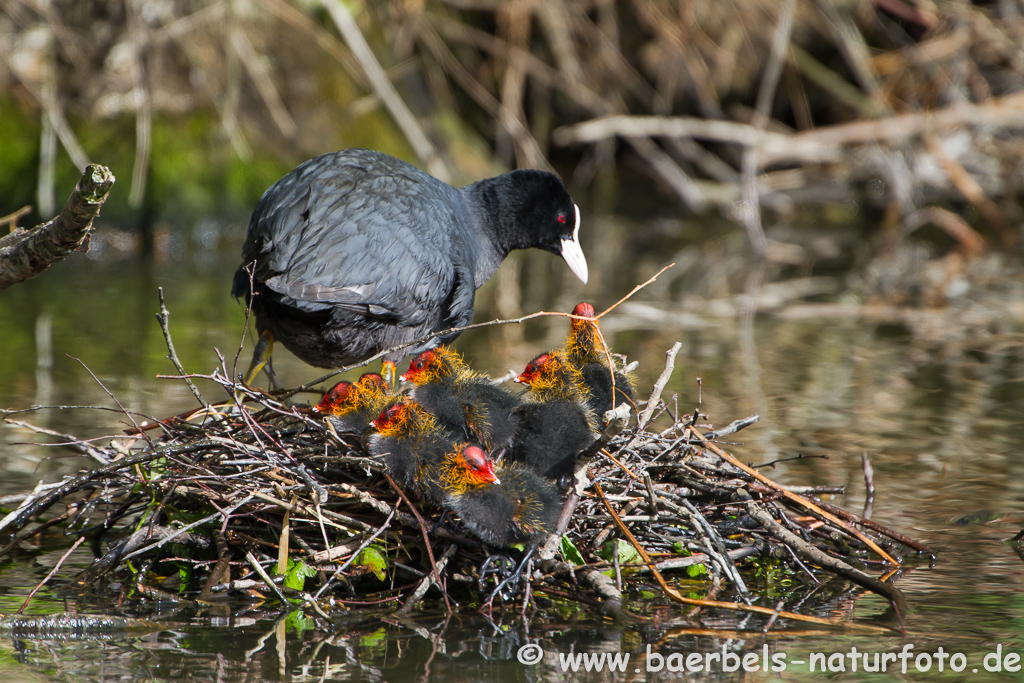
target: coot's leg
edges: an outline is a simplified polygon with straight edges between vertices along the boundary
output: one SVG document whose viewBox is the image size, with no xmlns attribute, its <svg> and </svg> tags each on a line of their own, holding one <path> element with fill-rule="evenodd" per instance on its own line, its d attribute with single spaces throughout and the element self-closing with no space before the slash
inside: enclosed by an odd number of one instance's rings
<svg viewBox="0 0 1024 683">
<path fill-rule="evenodd" d="M 511 570 L 513 570 L 515 565 L 511 557 L 504 553 L 497 553 L 487 557 L 480 567 L 479 572 L 480 577 L 478 582 L 481 590 L 485 588 L 488 577 L 493 574 L 498 575 L 499 584 L 508 577 Z"/>
<path fill-rule="evenodd" d="M 243 377 L 243 381 L 246 385 L 251 386 L 257 375 L 268 363 L 272 355 L 274 338 L 273 334 L 268 330 L 264 330 L 260 335 L 258 342 L 253 351 L 253 357 L 250 365 Z M 271 381 L 276 382 L 273 378 Z"/>
<path fill-rule="evenodd" d="M 435 523 L 432 530 L 432 535 L 436 536 L 439 529 L 443 529 L 452 533 L 458 533 L 459 529 L 458 523 L 452 520 L 451 513 L 449 510 L 445 510 L 439 519 Z"/>
<path fill-rule="evenodd" d="M 502 581 L 498 585 L 490 594 L 481 607 L 489 607 L 492 603 L 495 597 L 502 594 L 505 589 L 511 584 L 510 596 L 518 592 L 518 584 L 523 571 L 527 564 L 531 559 L 533 554 L 538 547 L 534 545 L 527 548 L 524 554 L 523 558 L 513 572 Z"/>
<path fill-rule="evenodd" d="M 283 386 L 278 381 L 272 366 L 272 357 L 268 353 L 263 370 L 268 378 L 270 386 L 270 391 L 275 392 L 283 391 Z M 286 400 L 283 404 L 290 406 L 292 401 Z"/>
</svg>

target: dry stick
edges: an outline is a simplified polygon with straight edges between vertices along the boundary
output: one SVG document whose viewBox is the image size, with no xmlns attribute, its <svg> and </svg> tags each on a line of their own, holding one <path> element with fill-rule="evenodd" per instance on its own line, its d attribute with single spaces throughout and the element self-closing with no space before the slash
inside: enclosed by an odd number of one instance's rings
<svg viewBox="0 0 1024 683">
<path fill-rule="evenodd" d="M 246 551 L 246 557 L 257 573 L 273 591 L 281 602 L 283 606 L 288 607 L 291 603 L 285 597 L 281 591 L 274 582 L 272 578 L 267 574 L 251 551 Z"/>
<path fill-rule="evenodd" d="M 864 506 L 862 514 L 862 519 L 867 520 L 871 518 L 873 503 L 875 490 L 873 478 L 873 469 L 866 452 L 862 452 L 862 464 L 865 481 L 866 490 Z"/>
<path fill-rule="evenodd" d="M 396 483 L 386 471 L 384 475 L 391 486 L 402 499 L 415 517 L 418 523 L 426 548 L 427 552 L 433 571 L 436 584 L 441 592 L 445 602 L 447 612 L 450 616 L 453 612 L 451 605 L 449 601 L 447 592 L 441 582 L 439 570 L 436 563 L 426 528 L 425 522 L 417 509 L 408 498 L 405 493 Z"/>
<path fill-rule="evenodd" d="M 211 442 L 203 441 L 195 444 L 158 450 L 146 451 L 134 456 L 123 458 L 101 468 L 88 471 L 76 477 L 55 485 L 45 486 L 46 493 L 31 501 L 27 499 L 19 508 L 0 520 L 0 530 L 12 524 L 18 530 L 30 519 L 50 506 L 60 498 L 77 489 L 93 479 L 109 474 L 118 470 L 171 455 L 202 450 L 210 446 Z"/>
<path fill-rule="evenodd" d="M 1013 246 L 1018 240 L 1014 229 L 1008 223 L 991 199 L 987 197 L 982 187 L 957 159 L 946 152 L 933 134 L 924 135 L 924 142 L 926 147 L 937 160 L 958 191 L 982 214 L 987 222 L 997 229 L 1004 246 L 1009 247 Z"/>
<path fill-rule="evenodd" d="M 642 431 L 646 426 L 650 420 L 660 400 L 663 391 L 674 369 L 675 358 L 682 346 L 681 342 L 675 342 L 671 348 L 666 352 L 666 360 L 664 369 L 656 381 L 646 407 L 639 417 L 638 422 L 638 431 Z"/>
<path fill-rule="evenodd" d="M 889 599 L 896 610 L 901 620 L 906 612 L 906 604 L 902 593 L 892 585 L 879 580 L 818 549 L 778 523 L 764 507 L 755 501 L 748 501 L 746 507 L 748 514 L 773 536 L 799 552 L 814 563 Z"/>
<path fill-rule="evenodd" d="M 675 261 L 663 267 L 654 275 L 646 281 L 636 286 L 626 295 L 620 299 L 601 313 L 591 318 L 572 315 L 567 316 L 572 319 L 593 321 L 594 325 L 594 330 L 605 355 L 608 367 L 611 384 L 612 394 L 614 398 L 616 385 L 615 376 L 615 367 L 611 355 L 610 349 L 600 329 L 598 321 L 604 316 L 617 307 L 622 303 L 632 297 L 635 293 L 653 283 L 660 275 L 670 268 L 674 267 Z M 637 408 L 634 404 L 633 409 Z M 613 408 L 618 407 L 613 405 Z"/>
<path fill-rule="evenodd" d="M 427 575 L 422 578 L 405 603 L 393 615 L 400 618 L 406 617 L 411 613 L 416 602 L 420 600 L 429 588 L 431 584 L 435 582 L 435 578 L 429 575 Z M 445 551 L 434 565 L 435 574 L 445 569 L 448 561 L 458 548 L 457 544 L 449 544 Z M 440 584 L 437 584 L 439 589 L 444 590 Z"/>
<path fill-rule="evenodd" d="M 17 224 L 18 220 L 32 212 L 32 205 L 27 205 L 7 215 L 0 218 L 0 226 L 7 224 L 8 228 L 7 232 L 10 233 L 17 230 Z"/>
<path fill-rule="evenodd" d="M 281 531 L 279 536 L 278 547 L 277 574 L 282 575 L 286 574 L 290 542 L 290 530 L 291 512 L 297 501 L 294 494 L 291 501 L 291 507 L 285 509 L 282 519 L 281 526 Z"/>
<path fill-rule="evenodd" d="M 762 635 L 766 635 L 774 623 L 781 612 L 782 608 L 785 604 L 784 600 L 779 600 L 772 615 L 770 617 L 762 629 Z"/>
<path fill-rule="evenodd" d="M 22 614 L 36 593 L 52 578 L 72 552 L 80 546 L 85 540 L 86 536 L 80 536 L 73 545 L 59 560 L 48 574 L 31 592 L 22 605 L 15 614 Z"/>
<path fill-rule="evenodd" d="M 136 430 L 140 432 L 142 437 L 152 446 L 152 441 L 146 433 L 141 430 L 133 415 L 121 403 L 114 395 L 81 359 L 66 353 L 67 357 L 80 363 L 99 385 L 116 404 L 120 408 L 122 413 L 130 419 Z"/>
<path fill-rule="evenodd" d="M 445 181 L 450 180 L 450 173 L 417 120 L 396 90 L 368 44 L 346 4 L 338 0 L 321 0 L 321 4 L 325 7 L 354 56 L 358 60 L 375 92 L 381 99 L 419 158 L 425 162 L 431 174 Z"/>
<path fill-rule="evenodd" d="M 751 612 L 770 616 L 775 613 L 774 609 L 740 603 L 698 599 L 686 597 L 677 590 L 668 585 L 661 573 L 655 568 L 656 564 L 622 521 L 603 493 L 599 483 L 595 483 L 594 487 L 606 508 L 616 524 L 643 559 L 651 568 L 652 573 L 667 595 L 676 602 L 701 607 L 709 607 Z M 847 629 L 858 629 L 882 633 L 889 633 L 890 629 L 881 628 L 839 621 L 782 611 L 779 616 L 790 619 Z"/>
<path fill-rule="evenodd" d="M 706 439 L 712 440 L 735 433 L 759 421 L 759 415 L 755 414 L 754 415 L 736 420 L 722 428 L 711 431 L 704 435 Z"/>
<path fill-rule="evenodd" d="M 171 361 L 182 377 L 190 390 L 199 402 L 204 408 L 208 408 L 208 404 L 203 398 L 191 379 L 187 377 L 184 369 L 176 353 L 169 328 L 169 312 L 165 305 L 164 295 L 162 286 L 158 288 L 158 295 L 160 306 L 160 311 L 156 316 L 164 336 L 166 345 L 169 352 L 167 358 Z"/>
<path fill-rule="evenodd" d="M 924 225 L 931 223 L 943 229 L 958 242 L 967 255 L 972 256 L 982 253 L 986 248 L 986 243 L 983 237 L 959 215 L 937 206 L 929 206 L 916 211 L 904 218 L 902 223 L 905 236 Z"/>
<path fill-rule="evenodd" d="M 136 119 L 136 146 L 132 174 L 132 181 L 128 201 L 131 208 L 136 209 L 140 207 L 145 196 L 152 141 L 152 99 L 149 85 L 150 81 L 145 71 L 144 58 L 148 31 L 141 15 L 141 7 L 139 3 L 126 3 L 128 18 L 127 26 L 130 45 L 128 67 L 133 89 Z"/>
<path fill-rule="evenodd" d="M 869 528 L 898 542 L 911 548 L 916 551 L 933 555 L 933 551 L 927 546 L 887 527 L 875 521 L 859 517 L 854 513 L 821 500 L 815 499 L 815 504 L 827 511 L 841 518 Z"/>
<path fill-rule="evenodd" d="M 65 443 L 55 444 L 32 444 L 35 445 L 68 447 L 80 453 L 88 455 L 103 465 L 107 465 L 110 461 L 103 451 L 90 445 L 89 441 L 103 439 L 108 437 L 97 437 L 93 439 L 80 440 L 71 435 L 59 432 L 18 420 L 5 419 L 6 423 L 24 428 L 33 432 L 57 437 L 63 439 Z M 84 406 L 88 408 L 113 411 L 114 409 L 102 407 Z M 64 408 L 61 406 L 54 406 L 58 408 Z"/>
<path fill-rule="evenodd" d="M 686 431 L 695 436 L 705 448 L 709 449 L 723 459 L 776 490 L 783 496 L 832 522 L 855 536 L 869 548 L 885 560 L 893 565 L 900 566 L 900 563 L 895 560 L 872 540 L 864 534 L 832 514 L 827 512 L 811 501 L 786 489 L 740 461 L 709 441 L 702 435 L 691 427 L 687 427 Z"/>
<path fill-rule="evenodd" d="M 719 533 L 690 501 L 684 498 L 681 502 L 683 506 L 690 515 L 691 521 L 695 521 L 697 526 L 703 529 L 711 544 L 709 551 L 714 549 L 721 558 L 722 567 L 733 582 L 738 592 L 742 595 L 748 592 L 747 588 L 734 563 L 729 560 L 727 551 Z"/>
<path fill-rule="evenodd" d="M 85 241 L 93 227 L 93 222 L 115 181 L 115 177 L 106 167 L 92 164 L 87 166 L 81 179 L 59 215 L 50 221 L 30 230 L 13 232 L 0 238 L 0 290 L 36 276 L 51 265 L 65 258 L 73 252 L 84 248 Z"/>
<path fill-rule="evenodd" d="M 690 117 L 647 116 L 608 116 L 589 120 L 554 130 L 551 137 L 556 144 L 586 143 L 599 142 L 615 136 L 631 137 L 658 136 L 699 139 L 746 146 L 759 145 L 759 163 L 761 167 L 782 163 L 817 163 L 842 161 L 845 147 L 861 144 L 900 144 L 925 133 L 940 133 L 963 128 L 993 127 L 1018 130 L 1024 127 L 1024 112 L 1018 103 L 1021 95 L 1015 94 L 990 99 L 980 105 L 961 103 L 940 109 L 820 127 L 794 134 L 786 134 L 764 131 L 759 134 L 750 124 Z"/>
<path fill-rule="evenodd" d="M 792 30 L 795 5 L 795 0 L 786 0 L 781 10 L 781 16 L 773 37 L 771 49 L 757 96 L 753 125 L 759 138 L 768 121 L 768 114 L 780 77 L 783 60 Z M 755 176 L 758 166 L 759 144 L 744 147 L 741 168 L 741 191 L 745 206 L 741 216 L 755 254 L 761 257 L 765 256 L 768 246 L 761 220 L 759 202 L 759 195 L 755 182 Z"/>
</svg>

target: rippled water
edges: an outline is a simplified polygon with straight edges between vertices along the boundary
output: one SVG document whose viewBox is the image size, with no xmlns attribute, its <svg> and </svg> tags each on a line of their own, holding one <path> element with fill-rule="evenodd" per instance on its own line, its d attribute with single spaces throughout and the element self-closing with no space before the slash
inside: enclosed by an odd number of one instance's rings
<svg viewBox="0 0 1024 683">
<path fill-rule="evenodd" d="M 602 218 L 586 247 L 594 282 L 584 289 L 555 258 L 538 252 L 511 260 L 478 296 L 478 321 L 545 310 L 567 310 L 586 298 L 600 311 L 673 259 L 681 263 L 605 319 L 602 325 L 613 348 L 639 361 L 641 396 L 661 371 L 665 351 L 675 340 L 684 343 L 667 395 L 676 395 L 681 412 L 699 406 L 719 425 L 758 412 L 762 421 L 738 435 L 731 451 L 752 464 L 791 457 L 766 473 L 782 483 L 845 485 L 834 503 L 860 512 L 865 493 L 861 455 L 869 456 L 877 489 L 872 518 L 930 545 L 939 560 L 914 562 L 898 582 L 910 606 L 905 639 L 789 630 L 760 635 L 760 622 L 716 633 L 713 611 L 693 622 L 678 607 L 636 602 L 644 621 L 612 626 L 585 609 L 565 607 L 528 624 L 509 618 L 497 626 L 478 615 L 420 615 L 408 621 L 355 613 L 343 632 L 327 636 L 258 612 L 166 610 L 170 629 L 149 635 L 113 636 L 108 640 L 0 640 L 0 672 L 12 680 L 105 680 L 120 675 L 157 680 L 407 680 L 527 680 L 560 678 L 557 652 L 620 652 L 632 655 L 626 674 L 578 674 L 584 680 L 676 676 L 643 655 L 730 653 L 785 653 L 789 679 L 822 680 L 798 662 L 816 653 L 895 652 L 912 643 L 914 653 L 963 652 L 969 674 L 989 652 L 1024 653 L 1021 558 L 1006 541 L 1024 527 L 1021 511 L 1024 362 L 1020 320 L 1004 317 L 977 319 L 978 303 L 963 299 L 944 309 L 917 311 L 865 308 L 843 298 L 839 281 L 802 279 L 806 291 L 820 291 L 795 304 L 769 279 L 756 290 L 762 313 L 746 316 L 749 266 L 733 255 L 727 233 L 693 245 L 675 238 L 675 223 Z M 194 407 L 194 400 L 180 382 L 155 378 L 173 372 L 157 322 L 157 287 L 164 287 L 176 348 L 187 370 L 205 374 L 217 366 L 216 346 L 232 366 L 243 328 L 244 310 L 227 295 L 241 226 L 203 226 L 180 245 L 168 239 L 151 267 L 108 251 L 97 259 L 77 256 L 57 269 L 0 295 L 0 406 L 25 409 L 34 404 L 99 406 L 108 410 L 51 410 L 12 414 L 0 428 L 0 495 L 19 492 L 83 465 L 65 449 L 30 444 L 54 442 L 13 421 L 86 437 L 112 433 L 128 424 L 108 391 L 130 410 L 162 417 Z M 543 319 L 466 333 L 457 344 L 479 369 L 500 375 L 559 342 L 566 326 L 563 320 Z M 12 613 L 63 553 L 61 549 L 30 560 L 5 558 L 0 575 L 0 612 Z M 851 590 L 826 604 L 836 614 L 865 622 L 886 609 L 880 598 Z M 322 375 L 281 352 L 274 361 L 285 385 L 294 385 Z M 540 664 L 526 668 L 515 659 L 519 647 L 536 641 L 547 652 Z M 43 588 L 28 611 L 43 613 L 72 608 Z M 890 674 L 853 672 L 848 656 L 840 680 L 889 680 Z M 694 674 L 697 679 L 735 679 L 716 664 L 715 672 Z M 934 679 L 938 659 L 929 673 L 908 673 L 908 678 Z M 87 543 L 71 561 L 88 562 Z M 762 672 L 747 674 L 747 681 L 777 677 Z M 781 292 L 781 304 L 764 303 Z M 249 344 L 238 364 L 247 365 Z"/>
</svg>

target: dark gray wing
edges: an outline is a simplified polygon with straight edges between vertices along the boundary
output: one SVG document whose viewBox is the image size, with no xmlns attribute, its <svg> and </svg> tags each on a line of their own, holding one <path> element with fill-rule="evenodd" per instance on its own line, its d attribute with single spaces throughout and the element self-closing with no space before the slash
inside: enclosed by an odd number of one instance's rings
<svg viewBox="0 0 1024 683">
<path fill-rule="evenodd" d="M 455 237 L 466 228 L 461 204 L 455 189 L 403 162 L 367 150 L 349 150 L 312 159 L 278 182 L 264 195 L 253 215 L 243 253 L 244 262 L 256 261 L 256 278 L 280 295 L 281 301 L 307 311 L 338 309 L 361 315 L 392 319 L 401 325 L 421 325 L 432 317 L 465 319 L 466 296 L 459 281 L 469 282 L 468 310 L 471 318 L 473 257 Z"/>
</svg>

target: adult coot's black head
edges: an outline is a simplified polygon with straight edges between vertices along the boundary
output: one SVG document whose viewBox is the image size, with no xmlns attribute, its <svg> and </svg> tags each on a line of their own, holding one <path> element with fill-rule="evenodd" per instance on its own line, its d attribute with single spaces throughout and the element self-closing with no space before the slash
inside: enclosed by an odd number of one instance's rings
<svg viewBox="0 0 1024 683">
<path fill-rule="evenodd" d="M 536 247 L 561 255 L 580 280 L 587 282 L 587 264 L 579 245 L 579 211 L 561 182 L 554 174 L 533 170 L 515 171 L 456 189 L 396 158 L 371 150 L 352 149 L 320 156 L 302 164 L 266 191 L 253 214 L 231 293 L 252 299 L 257 327 L 265 338 L 278 340 L 302 360 L 317 367 L 337 367 L 360 362 L 384 350 L 414 341 L 432 333 L 472 322 L 474 291 L 491 277 L 511 250 Z M 456 333 L 390 353 L 392 361 L 455 338 Z"/>
<path fill-rule="evenodd" d="M 480 223 L 495 222 L 487 231 L 494 231 L 497 242 L 505 246 L 501 259 L 513 249 L 538 248 L 561 255 L 574 274 L 586 284 L 588 280 L 588 267 L 579 242 L 580 213 L 562 182 L 553 174 L 539 170 L 522 169 L 476 183 L 462 190 L 474 198 L 473 203 L 488 214 L 480 217 Z"/>
</svg>

